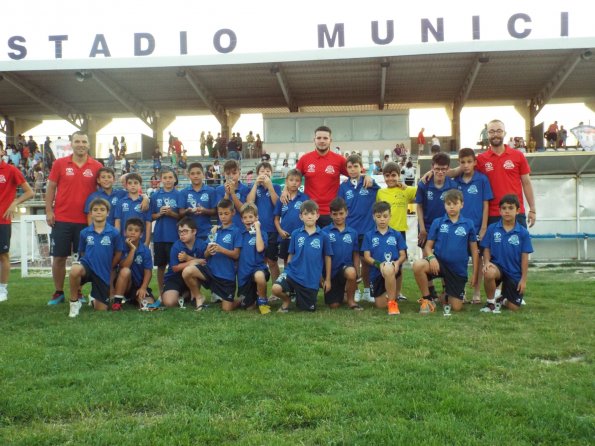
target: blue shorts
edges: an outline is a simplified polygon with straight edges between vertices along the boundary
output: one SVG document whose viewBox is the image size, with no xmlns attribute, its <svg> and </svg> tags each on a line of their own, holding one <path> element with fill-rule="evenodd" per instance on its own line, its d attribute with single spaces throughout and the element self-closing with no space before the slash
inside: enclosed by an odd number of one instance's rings
<svg viewBox="0 0 595 446">
<path fill-rule="evenodd" d="M 196 267 L 206 279 L 205 281 L 200 281 L 202 286 L 211 290 L 211 294 L 213 294 L 228 302 L 233 302 L 236 289 L 236 285 L 235 281 L 231 281 L 214 276 L 208 265 L 196 265 Z"/>
</svg>

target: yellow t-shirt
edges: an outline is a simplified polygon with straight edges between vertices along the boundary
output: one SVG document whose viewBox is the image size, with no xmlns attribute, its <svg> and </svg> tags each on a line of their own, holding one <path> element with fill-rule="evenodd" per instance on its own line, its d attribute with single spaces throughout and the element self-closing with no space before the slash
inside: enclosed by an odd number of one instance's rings
<svg viewBox="0 0 595 446">
<path fill-rule="evenodd" d="M 397 231 L 407 231 L 407 212 L 408 204 L 413 203 L 415 199 L 417 188 L 416 186 L 408 186 L 405 190 L 398 187 L 381 189 L 377 191 L 376 201 L 387 201 L 391 206 L 391 219 L 389 225 L 392 228 Z"/>
</svg>

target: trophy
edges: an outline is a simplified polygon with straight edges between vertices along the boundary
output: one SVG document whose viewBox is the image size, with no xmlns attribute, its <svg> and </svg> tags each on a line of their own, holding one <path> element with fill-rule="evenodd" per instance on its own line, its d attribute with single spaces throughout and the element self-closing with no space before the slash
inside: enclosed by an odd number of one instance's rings
<svg viewBox="0 0 595 446">
<path fill-rule="evenodd" d="M 208 238 L 209 244 L 215 243 L 217 234 L 212 232 L 208 234 Z"/>
<path fill-rule="evenodd" d="M 357 187 L 358 181 L 358 179 L 351 179 L 350 181 L 354 188 Z"/>
<path fill-rule="evenodd" d="M 148 301 L 145 297 L 145 299 L 142 299 L 141 304 L 141 311 L 148 311 Z"/>
<path fill-rule="evenodd" d="M 446 304 L 443 308 L 444 310 L 444 316 L 446 317 L 450 317 L 451 315 L 451 305 Z"/>
<path fill-rule="evenodd" d="M 181 296 L 178 300 L 178 302 L 180 309 L 186 309 L 186 307 L 184 305 L 184 298 L 182 297 Z"/>
<path fill-rule="evenodd" d="M 256 234 L 256 229 L 254 224 L 252 224 L 250 228 L 249 233 L 252 235 Z"/>
<path fill-rule="evenodd" d="M 500 302 L 496 302 L 495 304 L 495 308 L 493 312 L 495 314 L 499 314 L 501 313 L 501 309 L 502 305 Z"/>
<path fill-rule="evenodd" d="M 390 263 L 392 258 L 392 254 L 390 252 L 386 252 L 384 253 L 385 263 Z"/>
<path fill-rule="evenodd" d="M 73 253 L 72 256 L 72 264 L 80 264 L 79 257 L 79 253 Z"/>
</svg>

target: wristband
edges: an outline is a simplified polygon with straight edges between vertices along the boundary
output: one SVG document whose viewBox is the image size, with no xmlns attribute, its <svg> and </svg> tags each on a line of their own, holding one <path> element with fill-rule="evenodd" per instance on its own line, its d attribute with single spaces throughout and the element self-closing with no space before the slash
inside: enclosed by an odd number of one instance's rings
<svg viewBox="0 0 595 446">
<path fill-rule="evenodd" d="M 428 263 L 432 260 L 436 258 L 435 255 L 430 255 L 426 257 L 426 259 L 428 262 Z"/>
<path fill-rule="evenodd" d="M 379 269 L 380 269 L 381 265 L 381 262 L 377 261 L 374 261 L 374 266 Z"/>
</svg>

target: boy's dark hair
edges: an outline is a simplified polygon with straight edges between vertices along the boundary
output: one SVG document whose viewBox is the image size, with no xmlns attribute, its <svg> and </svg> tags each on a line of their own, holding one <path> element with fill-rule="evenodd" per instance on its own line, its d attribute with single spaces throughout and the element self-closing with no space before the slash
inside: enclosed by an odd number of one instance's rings
<svg viewBox="0 0 595 446">
<path fill-rule="evenodd" d="M 89 206 L 89 210 L 92 211 L 93 208 L 97 206 L 102 206 L 106 207 L 107 211 L 109 212 L 111 207 L 109 202 L 106 200 L 102 198 L 96 198 L 91 201 L 91 202 Z"/>
<path fill-rule="evenodd" d="M 391 207 L 389 203 L 385 201 L 380 201 L 373 204 L 372 213 L 375 214 L 383 213 L 387 211 L 390 213 L 391 211 Z"/>
<path fill-rule="evenodd" d="M 412 161 L 408 161 L 406 165 L 407 168 L 412 168 L 413 166 L 413 165 Z"/>
<path fill-rule="evenodd" d="M 518 198 L 515 194 L 508 194 L 504 196 L 503 196 L 499 203 L 499 207 L 500 207 L 504 204 L 513 204 L 518 210 L 520 207 L 520 202 Z"/>
<path fill-rule="evenodd" d="M 316 213 L 319 211 L 319 207 L 317 203 L 312 200 L 307 200 L 302 203 L 302 204 L 300 208 L 300 214 L 306 213 L 307 212 L 312 213 Z"/>
<path fill-rule="evenodd" d="M 265 161 L 263 161 L 257 165 L 255 170 L 258 175 L 261 168 L 262 168 L 269 169 L 272 173 L 273 169 L 270 163 Z"/>
<path fill-rule="evenodd" d="M 105 172 L 111 174 L 115 179 L 115 170 L 110 167 L 101 167 L 97 172 L 97 177 L 98 179 L 101 174 L 101 173 Z"/>
<path fill-rule="evenodd" d="M 459 160 L 460 160 L 466 157 L 471 157 L 474 159 L 476 159 L 475 152 L 473 149 L 469 148 L 461 148 L 458 155 Z"/>
<path fill-rule="evenodd" d="M 192 230 L 197 230 L 197 227 L 195 222 L 192 217 L 183 217 L 183 218 L 179 220 L 177 224 L 177 228 L 181 228 L 182 226 L 186 226 Z"/>
<path fill-rule="evenodd" d="M 164 173 L 173 173 L 175 179 L 174 186 L 174 187 L 177 186 L 179 181 L 177 173 L 172 169 L 168 167 L 164 167 L 166 168 L 162 168 L 160 172 L 160 177 L 162 177 Z M 195 163 L 198 164 L 200 163 Z"/>
<path fill-rule="evenodd" d="M 301 179 L 302 178 L 302 174 L 299 170 L 295 169 L 291 169 L 287 172 L 286 177 L 286 178 L 293 177 L 293 176 L 298 177 Z"/>
<path fill-rule="evenodd" d="M 458 202 L 456 201 L 463 203 L 464 201 L 463 193 L 460 190 L 456 189 L 449 189 L 444 195 L 444 203 L 450 202 L 453 203 Z"/>
<path fill-rule="evenodd" d="M 232 201 L 229 199 L 224 198 L 219 201 L 216 206 L 217 209 L 234 209 L 234 205 Z"/>
<path fill-rule="evenodd" d="M 357 154 L 353 155 L 351 155 L 346 159 L 346 163 L 357 164 L 363 168 L 363 164 L 361 156 Z"/>
<path fill-rule="evenodd" d="M 136 173 L 128 173 L 126 177 L 126 183 L 128 183 L 132 180 L 136 180 L 137 181 L 142 185 L 142 178 L 140 174 Z"/>
<path fill-rule="evenodd" d="M 401 172 L 401 168 L 398 163 L 392 161 L 387 163 L 383 166 L 382 172 L 383 174 L 395 172 L 399 174 L 399 176 Z"/>
<path fill-rule="evenodd" d="M 346 210 L 347 212 L 347 205 L 344 199 L 340 197 L 336 197 L 336 198 L 332 200 L 329 206 L 330 211 L 333 212 L 337 212 L 341 210 Z"/>
<path fill-rule="evenodd" d="M 240 215 L 242 216 L 246 213 L 251 213 L 255 216 L 258 217 L 258 210 L 257 206 L 253 203 L 249 202 L 251 203 L 245 203 L 240 209 Z"/>
<path fill-rule="evenodd" d="M 130 226 L 134 226 L 138 227 L 141 231 L 142 234 L 144 231 L 145 225 L 141 219 L 137 218 L 131 218 L 126 221 L 125 225 L 125 229 L 126 229 Z"/>
<path fill-rule="evenodd" d="M 320 126 L 315 129 L 314 133 L 315 135 L 318 131 L 322 131 L 327 132 L 331 135 L 332 135 L 332 133 L 331 129 L 327 126 Z"/>
<path fill-rule="evenodd" d="M 193 162 L 189 164 L 187 168 L 187 172 L 190 172 L 191 169 L 196 168 L 200 169 L 202 173 L 203 172 L 204 174 L 204 169 L 201 163 L 199 162 Z"/>
<path fill-rule="evenodd" d="M 432 160 L 432 166 L 436 165 L 445 166 L 449 166 L 450 164 L 450 157 L 447 153 L 441 152 L 433 155 Z"/>
<path fill-rule="evenodd" d="M 228 160 L 224 163 L 223 168 L 224 173 L 227 173 L 234 170 L 240 170 L 240 168 L 239 163 L 235 160 Z"/>
</svg>

